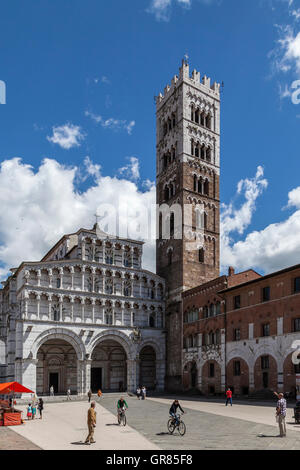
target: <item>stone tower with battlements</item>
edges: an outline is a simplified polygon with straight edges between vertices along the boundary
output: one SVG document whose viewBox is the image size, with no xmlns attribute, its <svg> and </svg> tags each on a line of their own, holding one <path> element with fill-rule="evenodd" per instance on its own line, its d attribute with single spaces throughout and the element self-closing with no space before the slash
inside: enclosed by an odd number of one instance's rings
<svg viewBox="0 0 300 470">
<path fill-rule="evenodd" d="M 189 64 L 184 59 L 178 74 L 156 99 L 156 124 L 157 130 L 156 147 L 157 201 L 159 208 L 158 214 L 157 265 L 157 274 L 165 278 L 167 285 L 167 364 L 166 385 L 167 389 L 180 389 L 181 380 L 182 326 L 182 310 L 181 295 L 183 291 L 200 285 L 219 276 L 220 258 L 219 240 L 220 236 L 220 211 L 219 188 L 220 166 L 220 85 L 216 82 L 212 84 L 209 78 L 194 70 L 190 77 Z"/>
</svg>

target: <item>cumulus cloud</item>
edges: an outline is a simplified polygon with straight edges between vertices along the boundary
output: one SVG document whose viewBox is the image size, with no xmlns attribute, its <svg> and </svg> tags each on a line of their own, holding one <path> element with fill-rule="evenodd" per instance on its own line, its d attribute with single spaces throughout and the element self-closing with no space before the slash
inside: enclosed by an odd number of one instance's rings
<svg viewBox="0 0 300 470">
<path fill-rule="evenodd" d="M 221 255 L 222 269 L 224 270 L 226 266 L 231 265 L 239 269 L 246 269 L 250 267 L 255 267 L 265 273 L 269 273 L 300 262 L 300 239 L 299 235 L 300 225 L 300 186 L 288 193 L 288 203 L 286 207 L 295 211 L 282 222 L 270 224 L 262 230 L 249 232 L 242 240 L 234 241 L 234 232 L 242 236 L 251 222 L 255 211 L 256 201 L 263 191 L 267 186 L 267 182 L 263 177 L 262 169 L 259 167 L 255 178 L 251 180 L 245 180 L 239 183 L 237 193 L 244 196 L 246 200 L 240 208 L 236 208 L 231 204 L 224 206 L 221 218 Z"/>
<path fill-rule="evenodd" d="M 135 121 L 133 120 L 131 121 L 115 119 L 116 118 L 110 118 L 105 120 L 101 115 L 97 115 L 89 111 L 85 111 L 85 116 L 89 117 L 95 122 L 100 125 L 104 128 L 110 129 L 115 131 L 120 130 L 126 130 L 126 131 L 130 136 L 135 125 Z"/>
<path fill-rule="evenodd" d="M 47 140 L 52 143 L 57 144 L 62 148 L 68 150 L 74 147 L 79 147 L 84 139 L 85 135 L 80 126 L 77 126 L 70 123 L 61 126 L 53 127 L 52 130 L 53 133 L 52 136 L 47 136 Z"/>
<path fill-rule="evenodd" d="M 19 158 L 3 161 L 0 167 L 0 259 L 2 263 L 0 270 L 0 278 L 4 278 L 10 268 L 18 266 L 23 260 L 38 261 L 63 234 L 75 232 L 81 227 L 91 228 L 95 222 L 94 215 L 103 204 L 112 204 L 118 209 L 121 203 L 123 208 L 120 217 L 120 225 L 124 236 L 127 224 L 131 226 L 131 234 L 138 213 L 145 217 L 145 207 L 150 208 L 155 202 L 156 193 L 154 184 L 148 185 L 145 191 L 140 191 L 138 187 L 134 182 L 118 177 L 102 176 L 100 165 L 94 164 L 90 158 L 86 156 L 85 163 L 85 172 L 92 177 L 92 182 L 85 191 L 78 191 L 76 180 L 79 168 L 65 166 L 52 159 L 44 159 L 37 170 L 25 163 Z M 155 270 L 154 241 L 145 244 L 144 268 Z M 139 239 L 139 226 L 134 234 Z"/>
<path fill-rule="evenodd" d="M 125 177 L 134 181 L 136 181 L 140 178 L 139 165 L 139 160 L 135 157 L 129 157 L 129 164 L 119 169 L 119 173 Z"/>
</svg>

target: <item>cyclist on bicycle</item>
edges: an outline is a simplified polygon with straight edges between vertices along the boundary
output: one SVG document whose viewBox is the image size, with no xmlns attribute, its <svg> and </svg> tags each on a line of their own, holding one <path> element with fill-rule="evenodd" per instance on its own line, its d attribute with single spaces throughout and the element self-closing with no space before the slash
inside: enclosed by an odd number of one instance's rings
<svg viewBox="0 0 300 470">
<path fill-rule="evenodd" d="M 178 420 L 177 409 L 179 408 L 183 414 L 184 412 L 184 411 L 180 405 L 178 400 L 175 400 L 171 406 L 169 412 L 169 413 L 173 418 L 175 420 L 175 424 L 178 425 L 179 421 Z"/>
<path fill-rule="evenodd" d="M 128 408 L 127 402 L 126 402 L 122 396 L 118 401 L 117 404 L 117 408 L 118 414 L 117 412 L 117 417 L 119 417 L 119 415 L 123 412 L 121 411 L 125 411 L 125 406 L 127 410 Z"/>
</svg>

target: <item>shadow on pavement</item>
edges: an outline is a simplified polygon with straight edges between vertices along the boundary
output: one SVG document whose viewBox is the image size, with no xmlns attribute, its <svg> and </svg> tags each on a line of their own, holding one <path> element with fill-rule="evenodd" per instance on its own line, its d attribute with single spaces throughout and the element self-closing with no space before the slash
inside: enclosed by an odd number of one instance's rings
<svg viewBox="0 0 300 470">
<path fill-rule="evenodd" d="M 257 437 L 262 438 L 277 438 L 282 436 L 278 435 L 266 435 L 260 434 L 262 435 L 258 435 Z"/>
<path fill-rule="evenodd" d="M 85 442 L 81 441 L 77 441 L 79 442 L 71 442 L 71 445 L 86 445 Z"/>
<path fill-rule="evenodd" d="M 107 423 L 106 426 L 121 426 L 117 423 Z"/>
</svg>

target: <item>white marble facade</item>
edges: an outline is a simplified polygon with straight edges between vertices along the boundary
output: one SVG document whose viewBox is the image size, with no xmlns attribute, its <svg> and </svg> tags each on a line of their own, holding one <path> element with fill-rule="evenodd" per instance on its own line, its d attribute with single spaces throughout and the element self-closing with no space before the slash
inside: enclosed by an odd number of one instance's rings
<svg viewBox="0 0 300 470">
<path fill-rule="evenodd" d="M 110 237 L 101 233 L 96 225 L 92 230 L 80 229 L 77 233 L 64 236 L 47 254 L 40 262 L 23 262 L 3 284 L 0 296 L 0 374 L 2 382 L 16 380 L 40 394 L 48 394 L 50 386 L 54 384 L 57 393 L 65 393 L 69 387 L 73 393 L 85 394 L 90 388 L 108 390 L 122 390 L 135 391 L 138 385 L 144 385 L 160 391 L 164 389 L 165 364 L 165 316 L 164 305 L 165 281 L 155 274 L 142 269 L 142 242 Z"/>
</svg>

